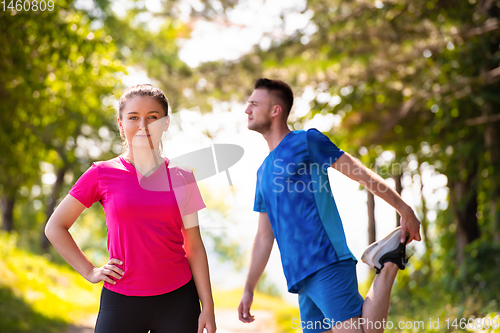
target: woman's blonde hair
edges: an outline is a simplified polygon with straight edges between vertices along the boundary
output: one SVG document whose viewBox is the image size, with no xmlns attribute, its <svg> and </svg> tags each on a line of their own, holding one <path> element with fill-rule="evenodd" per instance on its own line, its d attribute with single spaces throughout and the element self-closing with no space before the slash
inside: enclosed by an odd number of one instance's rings
<svg viewBox="0 0 500 333">
<path fill-rule="evenodd" d="M 117 111 L 119 119 L 122 120 L 122 112 L 127 102 L 135 97 L 151 97 L 160 104 L 165 112 L 165 116 L 169 116 L 168 112 L 169 106 L 168 100 L 162 90 L 150 84 L 140 84 L 129 88 L 124 92 L 119 101 L 118 109 Z M 122 138 L 122 142 L 126 152 L 128 149 L 128 144 L 124 134 L 120 132 L 120 137 Z M 163 147 L 161 139 L 158 153 L 161 155 Z"/>
</svg>

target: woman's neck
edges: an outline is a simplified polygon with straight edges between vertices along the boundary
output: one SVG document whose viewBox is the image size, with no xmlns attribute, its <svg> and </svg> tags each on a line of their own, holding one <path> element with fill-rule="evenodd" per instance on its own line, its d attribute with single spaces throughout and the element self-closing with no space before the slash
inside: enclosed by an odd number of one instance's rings
<svg viewBox="0 0 500 333">
<path fill-rule="evenodd" d="M 166 161 L 158 154 L 157 150 L 152 150 L 148 147 L 142 148 L 135 147 L 135 148 L 130 147 L 124 156 L 128 161 L 134 165 L 134 166 L 141 174 L 146 175 L 151 172 L 151 173 L 160 165 Z"/>
</svg>

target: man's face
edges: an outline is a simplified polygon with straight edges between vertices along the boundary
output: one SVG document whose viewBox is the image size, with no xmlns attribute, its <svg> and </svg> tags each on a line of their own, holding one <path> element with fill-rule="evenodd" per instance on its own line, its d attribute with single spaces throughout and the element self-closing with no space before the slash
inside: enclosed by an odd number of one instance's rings
<svg viewBox="0 0 500 333">
<path fill-rule="evenodd" d="M 245 112 L 248 116 L 248 129 L 263 133 L 269 130 L 271 125 L 271 112 L 273 105 L 272 101 L 272 97 L 266 89 L 255 89 L 251 95 L 248 100 L 248 104 Z"/>
</svg>

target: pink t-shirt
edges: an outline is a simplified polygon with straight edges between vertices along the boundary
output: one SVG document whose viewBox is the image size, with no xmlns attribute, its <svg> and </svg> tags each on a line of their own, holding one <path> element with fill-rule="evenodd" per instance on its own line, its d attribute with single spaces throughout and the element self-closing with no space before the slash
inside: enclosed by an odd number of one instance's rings
<svg viewBox="0 0 500 333">
<path fill-rule="evenodd" d="M 174 290 L 189 282 L 192 276 L 183 246 L 184 240 L 181 230 L 183 226 L 182 216 L 191 214 L 205 207 L 193 174 L 190 170 L 178 167 L 168 167 L 168 160 L 151 175 L 144 178 L 124 157 L 119 156 L 107 161 L 95 162 L 78 180 L 68 193 L 88 208 L 99 200 L 104 209 L 108 234 L 108 249 L 110 258 L 116 258 L 122 261 L 123 265 L 119 266 L 125 272 L 122 278 L 115 285 L 104 282 L 104 287 L 112 291 L 129 296 L 149 296 L 163 294 Z"/>
</svg>

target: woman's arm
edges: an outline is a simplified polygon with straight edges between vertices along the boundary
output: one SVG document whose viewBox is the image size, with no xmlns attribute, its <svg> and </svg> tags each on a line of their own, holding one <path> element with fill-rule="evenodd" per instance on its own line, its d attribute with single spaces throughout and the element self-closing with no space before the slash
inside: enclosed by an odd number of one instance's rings
<svg viewBox="0 0 500 333">
<path fill-rule="evenodd" d="M 215 333 L 216 329 L 214 307 L 209 274 L 209 270 L 207 257 L 204 245 L 202 241 L 198 224 L 198 215 L 197 212 L 189 215 L 183 216 L 183 225 L 195 225 L 197 226 L 186 229 L 182 229 L 184 235 L 186 256 L 188 260 L 196 287 L 202 306 L 202 311 L 199 318 L 198 333 L 202 333 L 204 328 L 207 328 L 208 333 Z"/>
<path fill-rule="evenodd" d="M 110 260 L 107 264 L 97 269 L 84 254 L 78 246 L 69 232 L 69 230 L 79 216 L 86 207 L 72 196 L 68 194 L 59 205 L 51 216 L 46 226 L 45 231 L 46 236 L 63 258 L 80 274 L 91 283 L 97 283 L 101 281 L 105 281 L 112 284 L 117 283 L 109 277 L 111 276 L 119 280 L 124 272 L 114 264 L 122 265 L 121 261 L 117 259 Z"/>
</svg>

